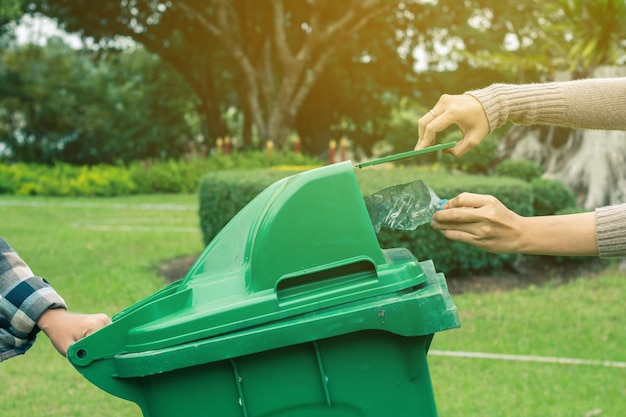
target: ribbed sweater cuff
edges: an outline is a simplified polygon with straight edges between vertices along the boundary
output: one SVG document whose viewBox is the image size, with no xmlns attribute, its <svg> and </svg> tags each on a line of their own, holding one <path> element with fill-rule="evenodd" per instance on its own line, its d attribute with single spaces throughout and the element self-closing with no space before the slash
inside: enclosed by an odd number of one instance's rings
<svg viewBox="0 0 626 417">
<path fill-rule="evenodd" d="M 550 84 L 530 84 L 524 85 L 502 84 L 494 84 L 482 89 L 469 91 L 465 93 L 471 95 L 480 101 L 486 114 L 491 131 L 503 125 L 509 120 L 518 124 L 561 124 L 565 118 L 567 107 L 567 101 L 562 88 L 557 82 Z"/>
<path fill-rule="evenodd" d="M 601 258 L 622 257 L 626 257 L 626 204 L 611 206 L 599 208 L 595 210 L 596 222 L 596 237 L 599 255 Z"/>
</svg>

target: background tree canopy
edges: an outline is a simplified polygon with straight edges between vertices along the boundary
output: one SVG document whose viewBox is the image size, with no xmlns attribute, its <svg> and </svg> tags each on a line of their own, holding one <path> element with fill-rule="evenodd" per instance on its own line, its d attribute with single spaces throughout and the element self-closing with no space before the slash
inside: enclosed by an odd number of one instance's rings
<svg viewBox="0 0 626 417">
<path fill-rule="evenodd" d="M 1 125 L 4 147 L 15 157 L 45 161 L 60 160 L 82 163 L 121 161 L 151 157 L 177 157 L 201 135 L 209 146 L 217 137 L 236 137 L 236 146 L 249 148 L 263 145 L 269 140 L 286 147 L 294 133 L 300 136 L 305 152 L 323 154 L 330 139 L 347 138 L 368 154 L 375 143 L 384 139 L 397 150 L 409 149 L 416 140 L 415 120 L 443 93 L 458 93 L 499 81 L 534 81 L 556 68 L 568 68 L 571 62 L 565 58 L 576 41 L 590 55 L 590 40 L 608 37 L 610 46 L 624 38 L 622 26 L 598 21 L 613 6 L 612 21 L 619 21 L 624 12 L 619 0 L 596 0 L 589 2 L 563 0 L 560 9 L 537 0 L 467 0 L 461 8 L 457 0 L 345 0 L 340 8 L 332 0 L 173 0 L 166 2 L 147 0 L 96 2 L 84 0 L 11 0 L 0 5 L 2 23 L 24 14 L 50 16 L 69 32 L 94 40 L 90 50 L 72 51 L 56 42 L 42 48 L 4 44 L 2 75 L 5 93 Z M 27 54 L 28 68 L 7 61 L 12 55 Z M 119 38 L 132 39 L 136 46 L 120 50 Z M 576 22 L 573 16 L 578 9 L 586 12 Z M 67 70 L 45 70 L 43 64 Z M 610 28 L 599 31 L 583 30 L 592 27 Z M 596 62 L 587 58 L 575 66 Z M 614 48 L 609 57 L 621 54 Z"/>
<path fill-rule="evenodd" d="M 196 99 L 184 81 L 153 55 L 140 48 L 116 53 L 73 50 L 60 39 L 52 38 L 46 46 L 28 45 L 5 47 L 0 56 L 0 138 L 13 160 L 48 163 L 59 161 L 77 164 L 114 163 L 164 156 L 178 157 L 185 153 L 193 139 L 191 127 L 186 119 Z"/>
<path fill-rule="evenodd" d="M 30 3 L 29 9 L 56 18 L 69 32 L 78 32 L 104 42 L 120 35 L 130 37 L 161 57 L 181 74 L 200 98 L 201 110 L 206 122 L 206 135 L 213 138 L 229 134 L 221 116 L 227 107 L 236 106 L 243 115 L 244 125 L 253 126 L 261 143 L 271 139 L 280 146 L 285 144 L 297 120 L 305 140 L 305 145 L 315 152 L 315 140 L 306 139 L 321 135 L 307 127 L 316 116 L 303 117 L 303 105 L 321 105 L 321 119 L 335 123 L 347 116 L 359 123 L 364 117 L 360 103 L 369 102 L 371 108 L 377 105 L 387 112 L 382 92 L 406 91 L 412 65 L 412 55 L 402 58 L 396 52 L 398 45 L 394 32 L 412 21 L 405 19 L 394 19 L 394 13 L 403 13 L 398 9 L 400 2 L 386 0 L 350 1 L 340 8 L 328 0 L 312 2 L 305 1 L 287 2 L 274 0 L 200 1 L 178 0 L 166 3 L 150 0 L 127 2 L 106 2 L 41 0 Z M 243 143 L 251 144 L 251 128 L 246 128 Z M 327 97 L 310 94 L 315 89 L 326 91 Z M 348 107 L 341 90 L 351 91 Z"/>
</svg>

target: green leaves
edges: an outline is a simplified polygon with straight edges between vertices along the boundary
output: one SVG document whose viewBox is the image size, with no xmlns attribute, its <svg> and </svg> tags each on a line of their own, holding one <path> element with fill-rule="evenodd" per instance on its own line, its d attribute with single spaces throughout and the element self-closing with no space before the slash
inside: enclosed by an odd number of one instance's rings
<svg viewBox="0 0 626 417">
<path fill-rule="evenodd" d="M 0 4 L 0 24 L 4 22 L 9 21 L 18 17 L 21 15 L 21 10 L 22 0 L 3 0 Z"/>
<path fill-rule="evenodd" d="M 194 136 L 190 122 L 197 109 L 197 100 L 184 82 L 155 56 L 140 48 L 120 52 L 108 51 L 74 50 L 58 38 L 51 38 L 45 47 L 36 45 L 15 45 L 4 50 L 0 57 L 0 141 L 5 147 L 5 159 L 18 161 L 46 163 L 57 161 L 81 164 L 128 162 L 138 159 L 177 157 L 184 153 Z"/>
<path fill-rule="evenodd" d="M 590 72 L 593 68 L 603 65 L 616 65 L 623 56 L 624 40 L 626 36 L 626 3 L 622 0 L 592 0 L 588 1 L 572 0 L 559 0 L 554 2 L 546 2 L 545 9 L 549 22 L 544 26 L 546 31 L 556 36 L 569 47 L 567 54 L 570 71 L 579 70 Z"/>
</svg>

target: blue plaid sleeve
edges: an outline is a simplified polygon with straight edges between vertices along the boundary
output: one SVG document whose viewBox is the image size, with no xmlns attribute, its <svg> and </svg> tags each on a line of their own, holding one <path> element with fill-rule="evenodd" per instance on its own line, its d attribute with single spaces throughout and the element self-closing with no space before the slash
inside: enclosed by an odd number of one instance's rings
<svg viewBox="0 0 626 417">
<path fill-rule="evenodd" d="M 33 344 L 39 329 L 36 324 L 43 313 L 50 308 L 66 308 L 66 304 L 45 279 L 35 276 L 28 266 L 5 240 L 0 237 L 0 361 L 25 353 Z"/>
</svg>

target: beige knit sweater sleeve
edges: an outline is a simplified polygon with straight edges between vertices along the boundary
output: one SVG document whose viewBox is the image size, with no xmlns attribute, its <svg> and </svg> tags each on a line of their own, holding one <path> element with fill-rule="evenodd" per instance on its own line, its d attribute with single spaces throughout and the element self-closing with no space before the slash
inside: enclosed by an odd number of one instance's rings
<svg viewBox="0 0 626 417">
<path fill-rule="evenodd" d="M 626 130 L 626 78 L 609 78 L 605 79 L 587 79 L 574 81 L 517 85 L 509 84 L 495 84 L 483 89 L 466 92 L 476 98 L 481 102 L 487 116 L 491 130 L 501 126 L 508 121 L 526 125 L 535 124 L 563 126 L 577 128 L 613 130 Z"/>
<path fill-rule="evenodd" d="M 595 209 L 596 227 L 596 239 L 599 255 L 604 258 L 617 257 L 626 257 L 626 204 L 604 207 Z"/>
<path fill-rule="evenodd" d="M 574 81 L 519 85 L 505 84 L 495 84 L 483 89 L 466 92 L 480 101 L 486 114 L 491 131 L 509 121 L 519 124 L 529 125 L 533 124 L 552 125 L 588 129 L 617 130 L 626 130 L 626 78 L 609 78 L 605 79 L 587 79 Z M 626 257 L 626 204 L 596 209 L 596 240 L 600 257 Z"/>
</svg>

